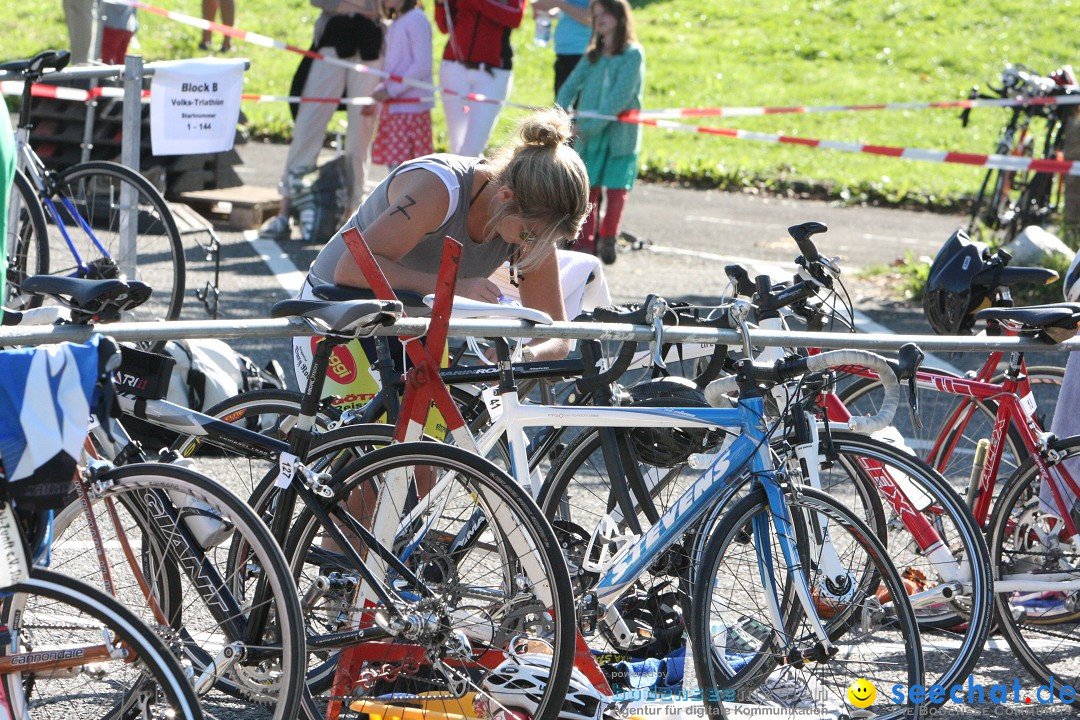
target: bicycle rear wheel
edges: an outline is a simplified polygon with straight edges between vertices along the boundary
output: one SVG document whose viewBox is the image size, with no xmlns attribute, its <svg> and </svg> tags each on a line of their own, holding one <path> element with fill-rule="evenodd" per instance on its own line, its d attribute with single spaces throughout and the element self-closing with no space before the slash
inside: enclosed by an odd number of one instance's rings
<svg viewBox="0 0 1080 720">
<path fill-rule="evenodd" d="M 0 648 L 0 663 L 15 663 L 15 667 L 26 667 L 28 660 L 40 665 L 42 656 L 56 655 L 54 669 L 31 672 L 5 672 L 0 677 L 16 717 L 69 720 L 73 706 L 78 705 L 78 716 L 114 719 L 144 717 L 201 720 L 203 714 L 197 698 L 183 670 L 164 641 L 143 625 L 131 611 L 109 596 L 70 577 L 40 568 L 33 568 L 28 579 L 4 589 L 3 622 L 12 639 Z M 94 662 L 87 659 L 94 652 Z"/>
<path fill-rule="evenodd" d="M 199 473 L 171 464 L 147 463 L 119 467 L 96 476 L 88 488 L 94 526 L 77 498 L 58 514 L 54 524 L 53 567 L 101 588 L 105 580 L 95 557 L 95 536 L 100 537 L 112 573 L 115 596 L 172 643 L 182 662 L 192 670 L 201 694 L 217 689 L 250 702 L 269 706 L 265 716 L 287 720 L 298 710 L 306 667 L 303 624 L 298 598 L 285 559 L 269 531 L 242 499 Z M 232 702 L 217 695 L 207 694 L 206 705 Z M 259 615 L 267 616 L 259 628 L 254 627 Z"/>
<path fill-rule="evenodd" d="M 44 204 L 49 225 L 49 274 L 97 279 L 123 277 L 147 283 L 155 292 L 147 302 L 131 311 L 129 320 L 176 320 L 180 315 L 185 289 L 185 258 L 179 229 L 164 199 L 145 178 L 128 168 L 112 162 L 92 161 L 75 165 L 52 176 L 51 192 Z"/>
<path fill-rule="evenodd" d="M 320 636 L 368 626 L 376 610 L 391 620 L 422 612 L 433 621 L 418 638 L 399 635 L 358 645 L 359 668 L 371 681 L 357 688 L 357 698 L 401 693 L 424 696 L 473 693 L 487 700 L 492 711 L 502 708 L 523 710 L 535 718 L 554 718 L 562 706 L 574 663 L 575 613 L 566 567 L 552 531 L 527 493 L 494 465 L 459 448 L 428 442 L 412 442 L 381 448 L 347 466 L 333 482 L 334 494 L 322 505 L 355 548 L 367 555 L 369 566 L 374 555 L 355 528 L 372 526 L 377 492 L 403 479 L 412 491 L 396 501 L 384 495 L 379 514 L 397 521 L 392 551 L 416 578 L 387 566 L 378 581 L 401 599 L 394 607 L 359 605 L 357 574 L 342 552 L 326 538 L 326 531 L 309 508 L 300 514 L 286 547 L 300 591 L 305 593 L 310 646 L 317 646 Z M 512 659 L 515 647 L 528 646 L 527 656 L 544 655 L 550 668 L 547 681 L 532 698 L 535 708 L 512 704 L 487 682 L 497 667 Z M 327 649 L 321 674 L 312 684 L 321 691 L 329 683 L 338 657 Z"/>
<path fill-rule="evenodd" d="M 43 299 L 37 295 L 24 295 L 20 289 L 23 281 L 26 277 L 47 272 L 49 258 L 48 251 L 48 233 L 45 215 L 33 186 L 23 173 L 17 170 L 14 179 L 11 197 L 8 204 L 9 214 L 7 230 L 6 249 L 8 262 L 5 295 L 0 300 L 5 307 L 14 310 L 24 310 L 39 306 Z"/>
<path fill-rule="evenodd" d="M 879 540 L 857 516 L 826 494 L 805 487 L 787 498 L 794 521 L 801 568 L 788 567 L 779 549 L 765 492 L 759 487 L 732 507 L 709 538 L 695 584 L 690 627 L 695 665 L 708 709 L 723 714 L 723 701 L 771 705 L 779 718 L 787 707 L 793 717 L 803 717 L 817 709 L 819 716 L 851 716 L 884 718 L 919 717 L 920 705 L 877 702 L 877 707 L 853 710 L 847 690 L 859 678 L 867 680 L 881 692 L 896 685 L 909 688 L 924 681 L 919 630 L 901 579 Z M 817 612 L 839 652 L 835 656 L 805 663 L 789 662 L 790 656 L 813 651 L 818 639 L 791 588 L 793 572 L 806 572 Z M 760 568 L 762 553 L 753 522 L 765 522 L 777 583 L 775 599 L 770 596 Z M 820 544 L 810 540 L 825 526 L 842 574 L 826 576 Z M 774 629 L 767 604 L 780 601 L 785 627 Z M 903 600 L 882 611 L 880 589 Z"/>
<path fill-rule="evenodd" d="M 1066 532 L 1056 504 L 1049 489 L 1049 480 L 1030 457 L 1007 481 L 994 508 L 987 536 L 995 577 L 995 609 L 998 625 L 1017 658 L 1039 683 L 1077 684 L 1080 679 L 1075 663 L 1080 646 L 1080 592 L 1075 588 L 1080 581 L 1080 554 Z M 1080 483 L 1080 436 L 1055 441 L 1048 450 L 1049 469 L 1069 506 L 1067 484 L 1062 480 L 1061 470 L 1067 471 L 1075 483 Z M 1071 513 L 1074 523 L 1080 520 L 1080 514 L 1074 508 Z"/>
</svg>

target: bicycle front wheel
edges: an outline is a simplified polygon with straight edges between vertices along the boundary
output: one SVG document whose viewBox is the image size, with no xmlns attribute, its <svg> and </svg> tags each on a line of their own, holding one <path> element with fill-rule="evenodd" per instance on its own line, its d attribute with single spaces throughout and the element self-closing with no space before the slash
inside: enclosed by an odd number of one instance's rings
<svg viewBox="0 0 1080 720">
<path fill-rule="evenodd" d="M 179 657 L 191 670 L 207 705 L 233 702 L 209 692 L 214 688 L 249 701 L 269 706 L 265 716 L 283 720 L 293 717 L 299 705 L 306 667 L 303 623 L 297 595 L 283 554 L 266 527 L 242 499 L 201 474 L 172 464 L 146 463 L 119 467 L 97 476 L 89 487 L 90 515 L 78 498 L 56 516 L 52 554 L 53 567 L 101 588 L 105 580 L 94 552 L 99 537 L 112 575 L 114 595 L 173 644 Z"/>
<path fill-rule="evenodd" d="M 881 693 L 897 684 L 907 689 L 923 682 L 923 660 L 918 626 L 899 575 L 877 537 L 856 515 L 826 494 L 805 487 L 786 499 L 793 519 L 799 566 L 788 566 L 779 545 L 765 491 L 760 487 L 733 506 L 710 536 L 695 583 L 690 626 L 695 665 L 706 704 L 714 713 L 722 713 L 724 701 L 771 705 L 779 717 L 787 707 L 793 716 L 850 716 L 884 718 L 919 717 L 921 706 L 909 701 L 897 705 L 880 698 L 874 707 L 854 708 L 847 689 L 859 678 L 868 681 Z M 839 652 L 828 658 L 818 651 L 819 640 L 793 590 L 793 573 L 805 573 L 816 613 Z M 771 602 L 780 605 L 784 627 L 776 629 L 769 610 Z M 765 525 L 768 547 L 760 547 L 754 524 Z M 772 576 L 763 577 L 765 567 L 772 567 Z M 805 657 L 816 658 L 808 662 L 792 660 Z M 899 598 L 890 604 L 884 598 Z"/>
<path fill-rule="evenodd" d="M 142 281 L 153 289 L 153 296 L 124 319 L 136 321 L 175 320 L 180 315 L 185 289 L 185 258 L 179 229 L 164 199 L 144 177 L 124 166 L 107 161 L 92 161 L 77 164 L 53 176 L 51 191 L 44 204 L 49 225 L 49 274 L 101 279 L 122 277 Z"/>
<path fill-rule="evenodd" d="M 73 706 L 78 706 L 78 717 L 98 717 L 117 720 L 136 717 L 199 720 L 204 716 L 197 698 L 183 670 L 164 641 L 143 625 L 131 611 L 109 596 L 70 577 L 40 568 L 34 568 L 27 579 L 4 589 L 3 622 L 12 639 L 0 648 L 0 664 L 22 670 L 3 672 L 0 677 L 15 717 L 39 720 L 70 718 Z"/>
<path fill-rule="evenodd" d="M 392 630 L 388 639 L 356 645 L 351 669 L 367 679 L 356 688 L 356 699 L 400 694 L 411 695 L 424 707 L 425 698 L 472 693 L 486 700 L 491 709 L 521 710 L 536 718 L 556 717 L 562 705 L 574 664 L 575 610 L 567 570 L 553 533 L 528 494 L 496 466 L 459 448 L 428 442 L 412 442 L 377 449 L 346 467 L 331 485 L 335 493 L 321 507 L 378 576 L 376 580 L 396 598 L 393 607 L 380 607 L 359 581 L 358 571 L 327 533 L 310 508 L 301 513 L 286 545 L 300 592 L 305 593 L 310 648 L 332 634 L 372 626 L 374 617 L 384 617 L 382 627 L 397 627 L 394 617 L 409 618 L 420 612 L 428 619 L 427 628 L 410 636 Z M 515 694 L 531 704 L 522 707 L 498 681 L 500 666 L 542 659 L 547 667 L 533 668 L 547 677 L 533 692 Z M 381 545 L 404 564 L 395 569 L 393 563 L 372 564 L 378 551 L 362 537 L 361 527 L 381 532 L 373 513 L 380 493 L 379 517 L 396 524 L 392 537 Z M 328 646 L 320 689 L 326 686 L 337 659 Z M 409 490 L 398 497 L 387 491 L 399 482 Z M 602 684 L 602 676 L 589 679 Z"/>
<path fill-rule="evenodd" d="M 928 630 L 922 641 L 924 657 L 933 682 L 948 687 L 965 679 L 977 662 L 990 631 L 992 620 L 992 575 L 989 557 L 980 527 L 962 498 L 951 488 L 945 478 L 916 457 L 882 441 L 852 432 L 833 432 L 828 447 L 823 447 L 819 478 L 822 489 L 862 519 L 886 544 L 888 555 L 905 579 L 909 594 L 922 593 L 914 611 L 921 630 Z M 797 460 L 787 465 L 791 477 L 798 473 Z M 876 508 L 869 508 L 865 499 L 872 494 Z"/>
</svg>

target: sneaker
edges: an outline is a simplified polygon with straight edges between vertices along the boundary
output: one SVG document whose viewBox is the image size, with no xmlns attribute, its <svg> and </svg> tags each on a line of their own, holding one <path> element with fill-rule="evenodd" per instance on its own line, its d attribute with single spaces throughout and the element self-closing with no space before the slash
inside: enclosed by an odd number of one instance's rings
<svg viewBox="0 0 1080 720">
<path fill-rule="evenodd" d="M 259 239 L 279 241 L 288 241 L 291 237 L 291 229 L 288 216 L 277 215 L 262 226 L 259 231 Z"/>
<path fill-rule="evenodd" d="M 616 260 L 616 237 L 599 237 L 597 244 L 597 254 L 601 259 L 604 264 L 613 264 Z"/>
</svg>

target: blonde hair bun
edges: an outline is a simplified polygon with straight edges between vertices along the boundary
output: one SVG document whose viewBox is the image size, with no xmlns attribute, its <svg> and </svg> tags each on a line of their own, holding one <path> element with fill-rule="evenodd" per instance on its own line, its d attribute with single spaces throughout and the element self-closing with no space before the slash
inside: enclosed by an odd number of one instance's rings
<svg viewBox="0 0 1080 720">
<path fill-rule="evenodd" d="M 518 135 L 522 143 L 530 145 L 538 145 L 555 148 L 568 142 L 571 137 L 571 125 L 569 117 L 561 108 L 553 107 L 537 111 L 523 120 L 518 128 Z"/>
</svg>

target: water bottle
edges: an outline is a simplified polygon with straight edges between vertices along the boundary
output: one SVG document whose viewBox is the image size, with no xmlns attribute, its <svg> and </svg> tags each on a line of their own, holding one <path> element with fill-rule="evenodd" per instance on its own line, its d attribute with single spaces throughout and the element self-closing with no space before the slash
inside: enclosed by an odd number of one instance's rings
<svg viewBox="0 0 1080 720">
<path fill-rule="evenodd" d="M 534 15 L 535 29 L 534 41 L 537 46 L 542 47 L 547 47 L 551 39 L 552 23 L 554 15 L 558 13 L 558 9 L 553 9 L 549 11 L 539 11 Z"/>
</svg>

